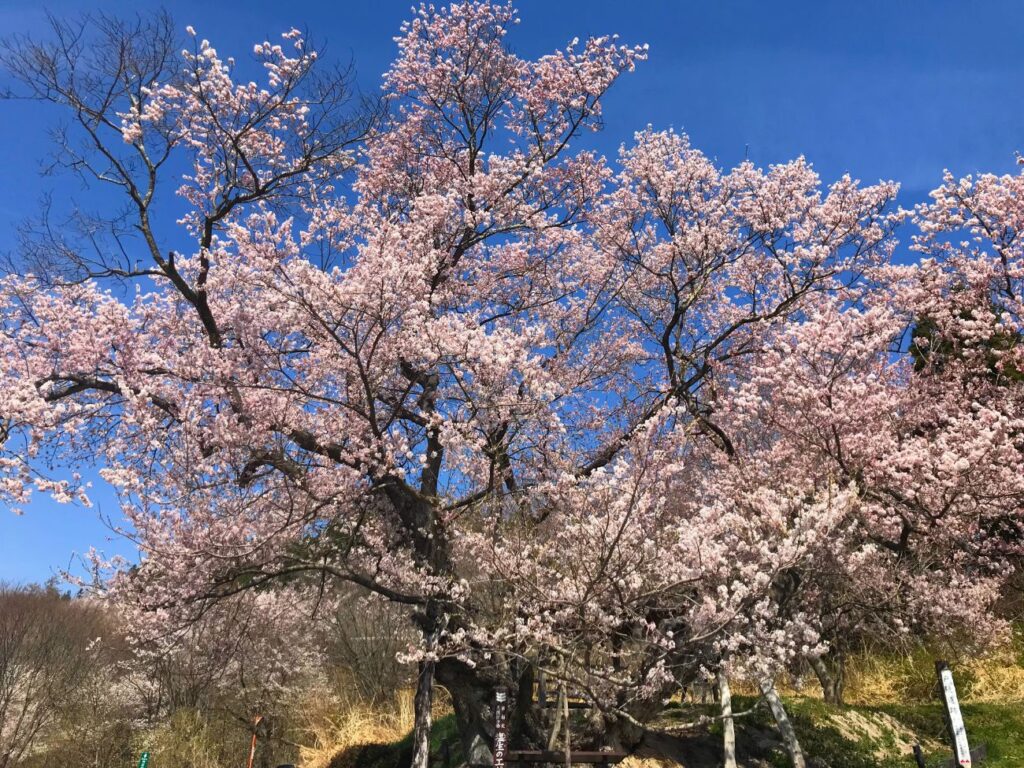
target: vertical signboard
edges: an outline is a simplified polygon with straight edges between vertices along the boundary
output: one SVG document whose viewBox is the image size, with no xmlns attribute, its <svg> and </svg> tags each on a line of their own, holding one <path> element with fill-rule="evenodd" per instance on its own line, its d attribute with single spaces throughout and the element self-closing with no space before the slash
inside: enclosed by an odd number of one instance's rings
<svg viewBox="0 0 1024 768">
<path fill-rule="evenodd" d="M 506 768 L 506 761 L 508 749 L 508 694 L 504 688 L 499 688 L 496 692 L 494 714 L 494 729 L 493 762 L 494 768 Z"/>
<path fill-rule="evenodd" d="M 150 758 L 150 753 L 147 751 L 141 754 L 138 764 L 138 768 L 147 768 Z"/>
<path fill-rule="evenodd" d="M 949 730 L 951 736 L 955 763 L 962 768 L 971 768 L 972 760 L 964 724 L 952 675 L 947 663 L 943 661 L 936 661 L 936 671 L 940 681 Z"/>
</svg>

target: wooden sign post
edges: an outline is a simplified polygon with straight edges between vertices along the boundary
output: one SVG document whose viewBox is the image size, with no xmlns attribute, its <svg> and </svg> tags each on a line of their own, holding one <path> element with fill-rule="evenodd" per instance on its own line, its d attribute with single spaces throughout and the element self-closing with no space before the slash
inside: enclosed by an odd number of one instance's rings
<svg viewBox="0 0 1024 768">
<path fill-rule="evenodd" d="M 508 749 L 508 694 L 506 689 L 498 688 L 495 696 L 494 721 L 493 768 L 506 768 L 506 764 Z"/>
<path fill-rule="evenodd" d="M 946 661 L 936 661 L 936 671 L 940 682 L 949 732 L 951 737 L 954 756 L 954 764 L 964 768 L 972 768 L 972 759 L 965 728 L 951 671 Z"/>
</svg>

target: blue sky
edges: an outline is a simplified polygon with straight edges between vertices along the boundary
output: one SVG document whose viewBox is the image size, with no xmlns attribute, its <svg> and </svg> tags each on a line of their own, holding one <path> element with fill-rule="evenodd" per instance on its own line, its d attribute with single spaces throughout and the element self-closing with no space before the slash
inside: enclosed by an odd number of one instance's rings
<svg viewBox="0 0 1024 768">
<path fill-rule="evenodd" d="M 606 130 L 590 141 L 607 155 L 647 124 L 689 132 L 693 144 L 729 167 L 748 154 L 758 164 L 778 163 L 803 153 L 828 182 L 846 171 L 868 183 L 889 177 L 903 183 L 902 204 L 911 205 L 936 186 L 945 167 L 957 173 L 1012 172 L 1016 150 L 1024 150 L 1024 60 L 1019 51 L 1024 3 L 1008 0 L 899 0 L 850 2 L 709 2 L 658 0 L 519 0 L 521 21 L 508 41 L 523 56 L 542 55 L 579 35 L 619 33 L 624 42 L 650 43 L 650 59 L 618 84 L 605 103 Z M 182 29 L 190 23 L 223 54 L 244 58 L 254 42 L 294 26 L 310 29 L 328 48 L 328 57 L 354 60 L 362 88 L 373 91 L 396 48 L 392 39 L 409 10 L 409 0 L 366 2 L 177 1 L 170 5 Z M 126 544 L 113 539 L 94 511 L 42 502 L 31 505 L 22 518 L 0 508 L 0 581 L 42 581 L 91 546 L 113 552 L 130 552 Z M 37 105 L 0 101 L 0 249 L 11 249 L 15 225 L 33 212 L 43 192 L 61 193 L 61 179 L 40 178 L 40 162 L 48 150 L 46 131 L 58 115 Z M 37 0 L 0 0 L 0 33 L 42 31 L 44 10 Z M 46 5 L 58 17 L 95 8 L 96 3 L 65 0 Z M 116 499 L 100 488 L 95 495 L 102 513 L 117 518 Z M 108 13 L 132 13 L 149 2 L 103 2 Z"/>
</svg>

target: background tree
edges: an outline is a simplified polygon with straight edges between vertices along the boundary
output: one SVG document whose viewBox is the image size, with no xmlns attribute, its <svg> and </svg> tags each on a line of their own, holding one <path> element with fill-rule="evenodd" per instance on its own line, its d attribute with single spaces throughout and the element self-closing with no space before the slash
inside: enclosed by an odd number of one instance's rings
<svg viewBox="0 0 1024 768">
<path fill-rule="evenodd" d="M 98 671 L 98 643 L 105 627 L 103 613 L 86 603 L 68 600 L 53 589 L 22 589 L 0 585 L 0 767 L 18 766 L 49 734 L 49 729 L 70 714 L 79 701 L 80 688 Z"/>
</svg>

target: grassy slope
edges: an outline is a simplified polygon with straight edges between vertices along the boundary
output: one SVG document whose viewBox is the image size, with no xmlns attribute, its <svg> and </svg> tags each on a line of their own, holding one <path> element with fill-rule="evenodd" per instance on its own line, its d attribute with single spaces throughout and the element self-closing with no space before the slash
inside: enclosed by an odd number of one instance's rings
<svg viewBox="0 0 1024 768">
<path fill-rule="evenodd" d="M 894 740 L 887 735 L 872 739 L 864 737 L 856 741 L 850 740 L 829 720 L 832 710 L 819 701 L 808 699 L 790 699 L 785 703 L 806 754 L 816 759 L 811 764 L 833 768 L 913 768 L 913 758 L 901 753 Z M 1024 765 L 1024 708 L 1018 705 L 966 704 L 962 708 L 972 745 L 986 743 L 989 757 L 981 768 L 1019 768 Z M 774 733 L 774 725 L 767 710 L 760 707 L 755 713 L 738 721 L 737 739 L 741 761 L 756 760 L 756 764 L 787 768 L 788 760 L 779 746 L 765 743 Z M 945 743 L 945 729 L 942 706 L 937 703 L 911 706 L 893 705 L 875 707 L 851 706 L 843 710 L 871 716 L 880 712 L 890 716 L 931 744 Z M 345 761 L 360 768 L 406 768 L 411 752 L 411 735 L 394 744 L 363 747 L 354 761 Z M 440 768 L 441 743 L 447 740 L 453 746 L 452 767 L 459 764 L 457 737 L 453 716 L 437 719 L 432 737 L 432 751 Z M 948 749 L 926 750 L 927 765 L 939 766 L 952 755 Z M 744 710 L 754 702 L 743 697 L 736 697 L 736 711 Z M 717 741 L 721 726 L 714 726 L 709 737 Z M 676 709 L 680 716 L 689 715 Z"/>
<path fill-rule="evenodd" d="M 368 745 L 358 748 L 355 754 L 347 753 L 336 758 L 331 764 L 331 768 L 408 768 L 412 754 L 412 732 L 396 743 Z M 453 768 L 461 763 L 460 751 L 454 715 L 449 715 L 435 720 L 431 734 L 431 752 L 434 757 L 431 764 L 444 768 L 444 763 L 440 758 L 443 751 L 443 745 L 446 741 L 450 750 L 450 766 Z"/>
<path fill-rule="evenodd" d="M 1024 710 L 1019 703 L 1001 705 L 987 704 L 962 704 L 962 711 L 971 745 L 986 744 L 988 748 L 988 759 L 981 764 L 986 768 L 1019 768 L 1024 765 Z M 890 713 L 911 727 L 919 734 L 940 741 L 946 739 L 943 709 L 938 703 L 925 705 L 881 707 L 877 710 Z M 937 754 L 929 752 L 929 766 L 939 758 L 949 757 L 951 752 L 947 750 Z"/>
<path fill-rule="evenodd" d="M 862 738 L 855 742 L 845 737 L 829 718 L 831 710 L 819 701 L 804 699 L 787 700 L 787 707 L 806 754 L 817 758 L 832 768 L 882 768 L 915 766 L 913 759 L 900 751 L 893 739 L 887 735 L 877 739 Z M 1024 765 L 1024 709 L 1018 703 L 1006 705 L 984 704 L 966 704 L 961 707 L 972 747 L 984 743 L 988 749 L 988 759 L 981 764 L 984 768 L 1019 768 Z M 952 755 L 951 750 L 943 746 L 947 740 L 943 709 L 939 703 L 918 705 L 850 706 L 845 710 L 870 716 L 877 713 L 889 715 L 935 748 L 925 750 L 926 761 L 929 766 L 944 764 Z M 771 728 L 769 714 L 760 711 L 753 717 L 755 726 Z M 788 765 L 785 755 L 778 751 L 770 757 L 771 763 L 780 767 Z M 737 738 L 743 739 L 743 731 L 751 725 L 746 723 Z"/>
</svg>

